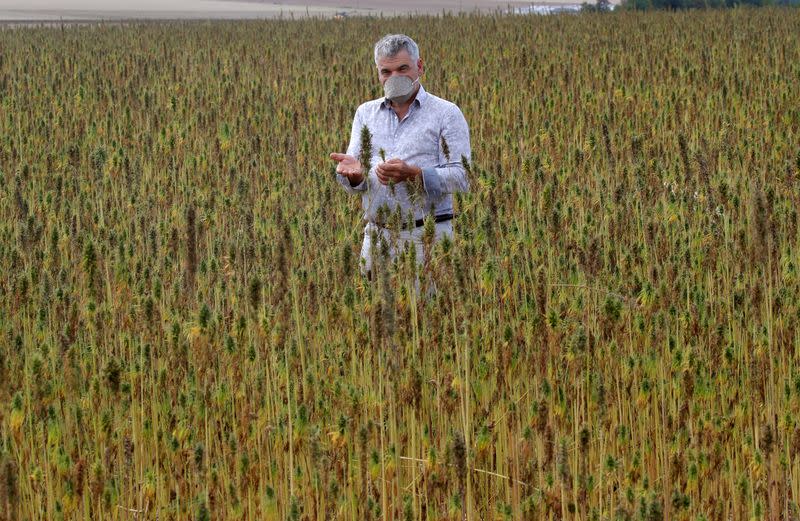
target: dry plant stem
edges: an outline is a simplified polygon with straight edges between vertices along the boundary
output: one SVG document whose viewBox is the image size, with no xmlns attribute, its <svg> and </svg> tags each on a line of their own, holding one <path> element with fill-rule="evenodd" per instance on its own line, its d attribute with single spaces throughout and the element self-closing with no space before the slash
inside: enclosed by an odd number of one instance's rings
<svg viewBox="0 0 800 521">
<path fill-rule="evenodd" d="M 293 421 L 291 388 L 290 369 L 288 347 L 288 343 L 284 341 L 284 354 L 285 376 L 288 426 L 288 438 L 289 450 L 288 465 L 289 495 L 290 501 L 294 496 L 294 458 L 293 435 Z"/>
<path fill-rule="evenodd" d="M 474 472 L 480 473 L 496 477 L 510 481 L 512 481 L 528 488 L 529 484 L 522 481 L 512 479 L 511 477 L 484 469 L 473 468 L 469 470 L 471 470 Z M 423 459 L 413 457 L 405 456 L 400 456 L 400 460 L 410 461 L 425 465 L 424 464 L 428 462 Z"/>
<path fill-rule="evenodd" d="M 305 350 L 303 342 L 303 335 L 302 331 L 303 323 L 301 315 L 298 292 L 297 285 L 298 281 L 293 276 L 292 281 L 292 294 L 293 316 L 294 317 L 296 345 L 300 354 L 302 375 L 302 388 L 303 396 L 307 396 L 308 392 L 307 385 L 307 378 Z"/>
<path fill-rule="evenodd" d="M 662 494 L 664 505 L 664 519 L 671 519 L 671 508 L 672 504 L 671 500 L 672 486 L 668 440 L 670 436 L 667 424 L 666 403 L 664 387 L 668 377 L 667 370 L 664 365 L 663 357 L 660 367 L 661 377 L 659 385 L 659 396 L 661 419 L 661 429 L 662 463 L 664 482 Z"/>
<path fill-rule="evenodd" d="M 586 289 L 611 296 L 617 298 L 625 303 L 630 306 L 636 306 L 635 299 L 613 292 L 597 287 L 586 284 L 551 283 L 551 287 L 569 287 Z"/>
<path fill-rule="evenodd" d="M 398 493 L 399 489 L 398 485 L 402 480 L 401 470 L 399 462 L 399 455 L 397 448 L 399 438 L 398 419 L 397 386 L 397 381 L 396 374 L 390 376 L 390 381 L 391 387 L 390 392 L 391 396 L 390 419 L 392 430 L 390 438 L 393 448 L 392 455 L 394 467 L 394 473 L 391 485 L 392 504 L 400 503 L 401 499 Z M 396 348 L 392 355 L 397 361 L 398 355 Z M 399 365 L 396 361 L 395 366 L 395 373 Z"/>
<path fill-rule="evenodd" d="M 469 346 L 468 341 L 463 341 L 463 351 L 461 354 L 462 376 L 463 380 L 461 396 L 462 408 L 462 428 L 464 436 L 466 467 L 471 468 L 470 452 L 471 444 L 471 421 L 469 409 L 470 395 Z M 462 505 L 464 518 L 468 520 L 472 519 L 472 484 L 471 473 L 467 472 L 466 481 L 466 496 L 463 500 L 465 504 Z M 455 314 L 451 312 L 451 317 L 454 334 L 454 338 L 458 338 L 458 332 L 455 320 Z M 458 352 L 458 342 L 456 342 L 456 349 Z"/>
<path fill-rule="evenodd" d="M 385 426 L 384 409 L 383 405 L 384 399 L 383 367 L 383 346 L 379 346 L 379 408 L 380 430 L 380 441 L 381 489 L 381 503 L 382 519 L 385 521 L 388 519 L 388 500 L 386 488 L 385 457 Z"/>
</svg>

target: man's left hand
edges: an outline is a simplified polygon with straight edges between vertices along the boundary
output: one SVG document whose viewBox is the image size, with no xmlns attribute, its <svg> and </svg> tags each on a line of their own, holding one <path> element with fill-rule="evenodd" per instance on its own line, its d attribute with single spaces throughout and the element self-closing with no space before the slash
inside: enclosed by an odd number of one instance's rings
<svg viewBox="0 0 800 521">
<path fill-rule="evenodd" d="M 421 168 L 411 165 L 397 158 L 393 158 L 377 165 L 376 170 L 377 177 L 382 184 L 386 185 L 391 182 L 398 183 L 412 180 L 422 175 Z"/>
</svg>

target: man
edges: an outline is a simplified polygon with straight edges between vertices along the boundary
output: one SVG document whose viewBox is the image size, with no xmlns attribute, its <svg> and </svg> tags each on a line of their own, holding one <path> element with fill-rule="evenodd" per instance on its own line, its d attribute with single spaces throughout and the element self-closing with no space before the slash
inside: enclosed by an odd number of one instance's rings
<svg viewBox="0 0 800 521">
<path fill-rule="evenodd" d="M 408 35 L 386 35 L 374 45 L 374 58 L 385 96 L 362 104 L 355 114 L 347 153 L 331 153 L 330 158 L 337 162 L 337 179 L 347 192 L 361 195 L 366 225 L 361 254 L 363 260 L 362 273 L 369 274 L 372 267 L 372 239 L 383 237 L 390 242 L 390 235 L 387 223 L 390 215 L 399 210 L 404 224 L 399 234 L 398 243 L 391 246 L 390 255 L 395 256 L 413 241 L 418 264 L 423 262 L 423 219 L 430 214 L 435 220 L 435 241 L 453 234 L 452 220 L 453 216 L 452 193 L 468 191 L 469 185 L 462 157 L 469 161 L 471 154 L 468 124 L 457 105 L 426 92 L 419 81 L 425 69 L 417 45 Z M 371 167 L 367 173 L 359 161 L 363 126 L 368 127 L 372 140 Z"/>
</svg>

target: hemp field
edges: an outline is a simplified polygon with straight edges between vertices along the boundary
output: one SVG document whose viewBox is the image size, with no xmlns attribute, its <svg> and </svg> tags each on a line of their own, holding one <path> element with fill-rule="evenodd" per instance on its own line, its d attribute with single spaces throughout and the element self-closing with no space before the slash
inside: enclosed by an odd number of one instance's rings
<svg viewBox="0 0 800 521">
<path fill-rule="evenodd" d="M 461 16 L 370 19 L 109 25 L 0 30 L 0 520 L 174 519 L 407 520 L 566 519 L 798 519 L 800 496 L 800 279 L 798 275 L 800 172 L 800 10 L 768 9 L 537 17 Z M 422 81 L 428 91 L 460 104 L 472 131 L 471 193 L 456 197 L 456 240 L 433 248 L 419 278 L 436 280 L 435 298 L 414 293 L 414 265 L 402 259 L 371 286 L 357 274 L 361 240 L 360 201 L 337 186 L 328 152 L 344 150 L 357 104 L 380 95 L 370 46 L 387 32 L 405 32 L 419 41 L 427 67 Z"/>
</svg>

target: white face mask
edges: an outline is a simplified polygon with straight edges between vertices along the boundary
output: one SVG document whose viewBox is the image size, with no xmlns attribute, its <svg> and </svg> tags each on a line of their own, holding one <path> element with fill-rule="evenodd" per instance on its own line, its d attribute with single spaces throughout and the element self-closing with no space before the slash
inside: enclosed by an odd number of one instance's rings
<svg viewBox="0 0 800 521">
<path fill-rule="evenodd" d="M 412 80 L 406 76 L 391 76 L 384 84 L 384 92 L 385 96 L 393 105 L 402 104 L 409 100 L 413 94 L 415 85 L 419 83 L 419 78 Z"/>
</svg>

